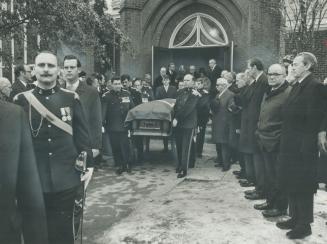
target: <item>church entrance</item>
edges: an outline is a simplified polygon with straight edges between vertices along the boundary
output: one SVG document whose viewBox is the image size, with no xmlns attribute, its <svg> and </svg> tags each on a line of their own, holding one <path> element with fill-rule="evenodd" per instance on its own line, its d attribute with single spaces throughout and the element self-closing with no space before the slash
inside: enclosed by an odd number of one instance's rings
<svg viewBox="0 0 327 244">
<path fill-rule="evenodd" d="M 180 65 L 184 65 L 187 72 L 190 65 L 196 65 L 197 70 L 202 67 L 207 70 L 208 66 L 208 61 L 213 58 L 217 61 L 217 65 L 224 69 L 233 70 L 233 56 L 234 50 L 233 41 L 229 41 L 228 37 L 224 28 L 216 19 L 209 15 L 201 13 L 195 13 L 186 18 L 176 26 L 171 36 L 168 48 L 160 47 L 152 47 L 152 72 L 154 80 L 159 75 L 160 67 L 167 67 L 170 62 L 176 63 L 175 64 L 177 72 Z"/>
</svg>

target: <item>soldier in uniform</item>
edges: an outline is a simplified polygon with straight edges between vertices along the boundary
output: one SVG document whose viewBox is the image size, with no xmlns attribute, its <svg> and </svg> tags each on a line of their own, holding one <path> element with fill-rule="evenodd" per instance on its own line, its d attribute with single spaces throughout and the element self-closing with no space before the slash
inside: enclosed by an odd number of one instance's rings
<svg viewBox="0 0 327 244">
<path fill-rule="evenodd" d="M 86 151 L 88 164 L 92 163 L 92 155 L 87 126 L 83 111 L 78 95 L 75 93 L 64 89 L 57 86 L 56 81 L 59 72 L 57 58 L 54 54 L 45 51 L 37 55 L 35 59 L 35 73 L 37 80 L 37 87 L 32 90 L 18 94 L 14 99 L 16 103 L 22 106 L 28 115 L 33 141 L 37 164 L 40 175 L 46 211 L 49 239 L 49 243 L 54 244 L 74 244 L 72 221 L 74 202 L 77 190 L 81 183 L 80 178 L 80 173 L 75 168 L 76 159 L 82 151 Z"/>
<path fill-rule="evenodd" d="M 193 140 L 195 128 L 197 127 L 197 106 L 200 95 L 198 91 L 194 89 L 195 84 L 194 77 L 190 74 L 184 75 L 184 80 L 185 88 L 180 91 L 177 97 L 175 106 L 174 107 L 174 112 L 173 127 L 175 127 L 176 144 L 177 148 L 178 161 L 178 165 L 176 170 L 178 174 L 177 177 L 181 178 L 186 176 L 189 165 L 190 162 L 194 161 L 195 153 L 192 149 L 192 143 L 194 149 L 194 142 Z"/>
<path fill-rule="evenodd" d="M 103 95 L 102 100 L 103 124 L 106 131 L 109 135 L 110 140 L 114 157 L 115 165 L 119 167 L 116 172 L 117 174 L 121 174 L 125 171 L 129 172 L 131 171 L 130 162 L 130 157 L 128 133 L 128 129 L 124 124 L 128 111 L 135 106 L 134 105 L 130 93 L 126 90 L 122 89 L 122 85 L 121 81 L 119 77 L 113 78 L 112 79 L 112 88 L 114 89 L 108 92 Z"/>
</svg>

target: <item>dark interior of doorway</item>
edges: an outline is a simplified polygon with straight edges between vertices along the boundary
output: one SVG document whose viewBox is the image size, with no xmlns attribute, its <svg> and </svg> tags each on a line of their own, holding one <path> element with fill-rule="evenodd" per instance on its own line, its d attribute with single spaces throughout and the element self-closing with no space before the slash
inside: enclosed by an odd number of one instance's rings
<svg viewBox="0 0 327 244">
<path fill-rule="evenodd" d="M 230 47 L 209 47 L 201 48 L 186 48 L 178 49 L 158 48 L 154 48 L 154 64 L 154 68 L 153 72 L 155 77 L 159 76 L 160 67 L 167 67 L 170 62 L 174 62 L 177 70 L 180 65 L 184 65 L 187 73 L 190 65 L 195 65 L 197 69 L 202 67 L 208 70 L 208 61 L 213 58 L 217 60 L 217 65 L 224 69 L 230 69 Z"/>
</svg>

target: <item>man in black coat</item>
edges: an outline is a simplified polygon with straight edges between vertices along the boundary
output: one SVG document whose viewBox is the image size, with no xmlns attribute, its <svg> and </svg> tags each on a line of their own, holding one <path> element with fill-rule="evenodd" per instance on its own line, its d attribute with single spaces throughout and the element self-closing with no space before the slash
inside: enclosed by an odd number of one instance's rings
<svg viewBox="0 0 327 244">
<path fill-rule="evenodd" d="M 176 87 L 177 89 L 176 76 L 177 78 L 177 73 L 175 69 L 176 69 L 175 66 L 175 64 L 174 63 L 170 63 L 168 66 L 167 75 L 169 76 L 171 83 L 170 83 L 171 85 Z"/>
<path fill-rule="evenodd" d="M 262 199 L 265 197 L 265 192 L 264 167 L 262 154 L 259 149 L 255 134 L 257 127 L 258 120 L 260 112 L 260 108 L 262 100 L 264 93 L 269 89 L 267 78 L 263 70 L 264 69 L 263 64 L 258 58 L 253 58 L 248 61 L 248 71 L 254 80 L 248 88 L 245 96 L 244 103 L 241 107 L 246 107 L 246 111 L 247 111 L 245 116 L 242 115 L 242 119 L 247 123 L 242 123 L 241 133 L 240 138 L 240 149 L 244 156 L 246 166 L 246 170 L 251 176 L 255 182 L 256 186 L 256 191 L 251 194 L 246 194 L 245 198 L 253 200 Z"/>
<path fill-rule="evenodd" d="M 68 55 L 64 57 L 63 67 L 65 80 L 66 80 L 66 89 L 77 93 L 78 94 L 84 111 L 88 126 L 89 134 L 91 142 L 93 157 L 97 157 L 99 155 L 102 144 L 102 120 L 101 103 L 98 91 L 94 88 L 88 85 L 84 82 L 80 81 L 79 74 L 81 66 L 81 62 L 76 56 L 72 55 Z"/>
<path fill-rule="evenodd" d="M 125 125 L 125 121 L 128 111 L 134 107 L 134 105 L 130 93 L 122 88 L 121 81 L 119 77 L 113 77 L 112 80 L 112 88 L 114 89 L 108 92 L 103 95 L 102 100 L 103 125 L 106 131 L 109 135 L 109 138 L 111 143 L 115 164 L 118 168 L 116 171 L 117 174 L 121 175 L 124 171 L 131 172 L 131 168 L 130 151 L 128 135 L 128 129 Z"/>
<path fill-rule="evenodd" d="M 156 100 L 159 100 L 167 98 L 171 98 L 176 99 L 177 93 L 177 89 L 175 86 L 171 86 L 170 83 L 170 77 L 166 75 L 166 76 L 163 77 L 163 85 L 158 87 L 156 91 L 156 97 L 155 95 Z"/>
<path fill-rule="evenodd" d="M 206 127 L 209 120 L 210 108 L 210 100 L 209 91 L 210 83 L 209 86 L 205 83 L 204 78 L 198 78 L 196 81 L 196 87 L 201 96 L 199 99 L 197 109 L 197 119 L 199 131 L 198 136 L 197 134 L 196 147 L 197 157 L 202 158 L 203 146 L 204 144 Z"/>
<path fill-rule="evenodd" d="M 156 94 L 156 89 L 161 86 L 163 85 L 163 78 L 167 75 L 167 71 L 166 67 L 161 67 L 160 70 L 160 74 L 159 76 L 155 78 L 153 86 L 154 91 Z"/>
<path fill-rule="evenodd" d="M 291 219 L 286 221 L 277 223 L 278 227 L 284 229 L 291 229 L 287 234 L 287 238 L 294 239 L 303 238 L 311 234 L 311 229 L 310 225 L 313 221 L 313 196 L 317 189 L 317 161 L 318 153 L 317 136 L 321 126 L 323 117 L 325 114 L 326 103 L 325 90 L 322 83 L 316 80 L 312 73 L 317 64 L 316 58 L 312 53 L 304 52 L 299 54 L 293 61 L 292 71 L 297 81 L 293 86 L 288 98 L 285 103 L 282 113 L 283 122 L 281 134 L 281 138 L 279 160 L 278 181 L 279 187 L 289 196 L 289 202 Z"/>
<path fill-rule="evenodd" d="M 209 68 L 207 72 L 207 75 L 211 82 L 211 87 L 210 91 L 211 93 L 215 91 L 216 86 L 216 82 L 217 80 L 221 75 L 222 69 L 216 64 L 216 60 L 214 59 L 210 59 L 209 62 Z"/>
<path fill-rule="evenodd" d="M 0 132 L 1 156 L 0 165 L 1 165 L 0 178 L 0 243 L 21 244 L 22 242 L 21 237 L 23 236 L 25 244 L 44 244 L 48 243 L 45 209 L 40 180 L 36 164 L 30 132 L 24 111 L 19 107 L 13 104 L 7 103 L 0 100 Z"/>
<path fill-rule="evenodd" d="M 279 64 L 272 64 L 268 70 L 268 81 L 270 89 L 265 93 L 261 105 L 260 114 L 258 122 L 258 126 L 256 133 L 260 149 L 262 153 L 265 172 L 265 177 L 267 189 L 267 201 L 264 203 L 255 205 L 255 208 L 259 210 L 265 210 L 261 213 L 266 217 L 276 217 L 281 215 L 285 215 L 288 205 L 287 198 L 280 191 L 277 186 L 277 171 L 278 167 L 277 156 L 279 152 L 279 147 L 283 120 L 281 111 L 290 92 L 291 88 L 285 80 L 286 76 L 286 71 L 284 67 Z"/>
<path fill-rule="evenodd" d="M 26 65 L 19 65 L 15 67 L 15 75 L 16 79 L 14 83 L 12 85 L 12 91 L 10 95 L 10 100 L 12 100 L 14 96 L 15 96 L 19 93 L 29 90 L 35 87 L 35 86 L 32 82 L 31 74 L 31 70 L 30 66 Z"/>
<path fill-rule="evenodd" d="M 180 91 L 176 99 L 176 103 L 174 107 L 174 112 L 173 127 L 176 127 L 175 130 L 177 153 L 178 157 L 177 176 L 179 178 L 185 177 L 190 163 L 194 163 L 195 152 L 194 149 L 194 141 L 193 139 L 196 127 L 197 127 L 197 106 L 199 97 L 201 96 L 199 92 L 194 89 L 194 77 L 188 73 L 184 78 L 185 88 Z"/>
<path fill-rule="evenodd" d="M 76 170 L 75 165 L 76 159 L 82 151 L 87 152 L 87 164 L 91 167 L 92 159 L 92 154 L 88 132 L 87 124 L 81 103 L 77 94 L 73 92 L 58 87 L 56 81 L 59 71 L 57 57 L 50 52 L 44 51 L 37 55 L 35 59 L 35 73 L 37 80 L 37 87 L 33 90 L 18 94 L 14 99 L 17 104 L 21 105 L 29 116 L 34 148 L 42 186 L 47 216 L 47 220 L 49 239 L 50 244 L 56 243 L 70 244 L 74 243 L 72 223 L 75 198 L 81 183 L 80 178 L 80 172 Z"/>
</svg>

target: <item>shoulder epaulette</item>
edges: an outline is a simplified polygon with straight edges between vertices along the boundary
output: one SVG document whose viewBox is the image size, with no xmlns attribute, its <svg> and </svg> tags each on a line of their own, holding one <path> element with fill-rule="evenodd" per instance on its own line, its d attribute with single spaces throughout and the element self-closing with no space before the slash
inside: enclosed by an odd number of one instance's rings
<svg viewBox="0 0 327 244">
<path fill-rule="evenodd" d="M 78 94 L 75 92 L 61 87 L 59 88 L 65 92 L 66 92 L 74 94 L 74 98 L 79 100 L 80 99 Z"/>
</svg>

